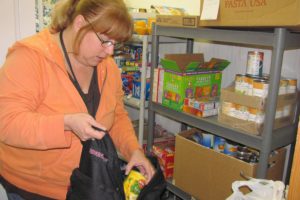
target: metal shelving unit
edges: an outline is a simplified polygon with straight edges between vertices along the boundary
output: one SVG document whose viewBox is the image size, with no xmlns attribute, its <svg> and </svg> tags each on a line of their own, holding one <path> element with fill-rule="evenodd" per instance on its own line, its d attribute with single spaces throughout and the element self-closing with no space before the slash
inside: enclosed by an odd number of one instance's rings
<svg viewBox="0 0 300 200">
<path fill-rule="evenodd" d="M 257 178 L 265 178 L 267 171 L 269 154 L 274 149 L 294 143 L 296 134 L 299 111 L 299 104 L 298 110 L 295 114 L 294 123 L 291 125 L 277 130 L 273 130 L 279 84 L 281 73 L 283 54 L 285 49 L 291 49 L 300 48 L 300 34 L 290 32 L 284 28 L 274 28 L 266 30 L 256 29 L 257 30 L 236 29 L 192 28 L 164 27 L 156 25 L 153 30 L 151 55 L 152 67 L 151 75 L 158 64 L 158 58 L 159 40 L 161 36 L 177 37 L 182 38 L 187 38 L 187 52 L 192 54 L 193 48 L 193 39 L 201 39 L 228 44 L 239 45 L 258 46 L 264 48 L 271 48 L 272 52 L 269 89 L 266 105 L 266 112 L 265 125 L 261 135 L 259 136 L 248 134 L 239 130 L 233 129 L 218 122 L 216 117 L 198 118 L 188 114 L 175 111 L 156 103 L 149 101 L 148 119 L 149 133 L 153 133 L 153 127 L 155 119 L 155 113 L 159 113 L 175 120 L 183 123 L 185 128 L 188 125 L 196 127 L 231 140 L 254 148 L 260 150 L 260 157 L 258 165 L 257 174 Z M 148 134 L 148 140 L 147 147 L 149 151 L 152 148 L 153 140 L 153 135 Z M 151 76 L 151 86 L 153 82 L 153 77 Z M 150 99 L 152 95 L 151 92 Z"/>
</svg>

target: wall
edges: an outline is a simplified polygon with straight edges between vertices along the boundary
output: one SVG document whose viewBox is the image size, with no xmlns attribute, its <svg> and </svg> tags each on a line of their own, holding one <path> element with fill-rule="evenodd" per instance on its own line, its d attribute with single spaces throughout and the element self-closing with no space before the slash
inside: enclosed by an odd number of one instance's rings
<svg viewBox="0 0 300 200">
<path fill-rule="evenodd" d="M 8 47 L 12 45 L 14 41 L 32 34 L 35 33 L 35 14 L 34 10 L 35 6 L 35 0 L 0 0 L 0 25 L 1 29 L 0 34 L 0 66 L 3 64 Z"/>
</svg>

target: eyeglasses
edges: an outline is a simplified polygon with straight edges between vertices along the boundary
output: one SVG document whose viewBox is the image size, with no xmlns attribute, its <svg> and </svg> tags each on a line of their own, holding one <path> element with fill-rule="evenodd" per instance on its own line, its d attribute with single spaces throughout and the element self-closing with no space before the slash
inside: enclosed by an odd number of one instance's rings
<svg viewBox="0 0 300 200">
<path fill-rule="evenodd" d="M 114 42 L 110 40 L 105 40 L 101 38 L 95 30 L 92 24 L 87 20 L 86 20 L 89 24 L 91 27 L 93 31 L 94 32 L 101 43 L 101 46 L 105 48 L 112 47 L 110 46 L 114 46 L 114 49 L 121 49 L 123 47 L 123 43 Z"/>
<path fill-rule="evenodd" d="M 114 42 L 110 40 L 104 40 L 94 31 L 97 37 L 101 43 L 102 47 L 107 48 L 113 46 L 114 46 L 114 49 L 121 49 L 123 47 L 123 43 Z"/>
</svg>

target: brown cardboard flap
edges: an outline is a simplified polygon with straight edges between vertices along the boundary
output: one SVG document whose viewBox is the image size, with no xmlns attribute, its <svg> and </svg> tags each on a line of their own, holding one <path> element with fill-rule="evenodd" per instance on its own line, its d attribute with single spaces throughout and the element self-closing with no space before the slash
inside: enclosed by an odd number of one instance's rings
<svg viewBox="0 0 300 200">
<path fill-rule="evenodd" d="M 265 100 L 263 98 L 259 98 L 259 97 L 245 95 L 235 92 L 233 86 L 231 86 L 227 88 L 223 88 L 221 91 L 221 101 L 225 101 L 234 103 L 242 105 L 259 109 L 263 109 L 265 104 Z"/>
<path fill-rule="evenodd" d="M 265 107 L 267 99 L 255 96 L 251 96 L 238 93 L 234 91 L 234 86 L 229 86 L 231 87 L 223 88 L 221 91 L 221 101 L 225 101 L 234 103 L 250 107 L 255 108 L 262 110 L 266 108 Z M 281 107 L 285 105 L 295 104 L 297 100 L 297 95 L 295 92 L 294 94 L 290 94 L 280 95 L 278 97 L 277 103 L 277 107 Z"/>
<path fill-rule="evenodd" d="M 222 113 L 219 113 L 218 116 L 218 121 L 224 124 L 228 125 L 233 128 L 236 129 L 244 131 L 250 134 L 257 135 L 258 135 L 261 133 L 263 126 L 250 121 L 247 121 L 236 118 L 226 115 Z"/>
<path fill-rule="evenodd" d="M 282 180 L 283 175 L 282 173 L 284 170 L 284 166 L 286 154 L 286 148 L 280 148 L 275 151 L 275 155 L 269 157 L 269 162 L 268 166 L 267 177 L 266 178 L 270 180 Z M 256 177 L 257 165 L 254 165 L 254 177 Z"/>
<path fill-rule="evenodd" d="M 202 54 L 166 54 L 165 57 L 167 59 L 175 61 L 182 71 L 184 71 L 185 67 L 191 62 L 196 61 L 194 62 L 204 63 L 204 55 Z"/>
<path fill-rule="evenodd" d="M 262 132 L 263 128 L 263 124 L 260 125 L 256 123 L 249 121 L 243 120 L 233 117 L 226 115 L 220 112 L 218 115 L 218 121 L 224 124 L 228 125 L 233 128 L 236 129 L 247 132 L 247 133 L 255 135 L 260 135 Z M 293 123 L 293 117 L 291 116 L 287 116 L 289 117 L 284 117 L 277 119 L 275 119 L 273 129 L 277 129 L 288 125 Z"/>
</svg>

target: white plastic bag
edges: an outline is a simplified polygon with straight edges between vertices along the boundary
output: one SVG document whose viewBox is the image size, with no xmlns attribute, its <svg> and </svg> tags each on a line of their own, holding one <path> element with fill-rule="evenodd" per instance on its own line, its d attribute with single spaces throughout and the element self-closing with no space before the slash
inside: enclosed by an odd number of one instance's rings
<svg viewBox="0 0 300 200">
<path fill-rule="evenodd" d="M 284 200 L 284 191 L 285 185 L 280 181 L 276 181 L 260 179 L 255 179 L 253 178 L 247 181 L 237 181 L 233 182 L 232 187 L 233 193 L 225 200 Z M 239 190 L 240 187 L 244 187 L 244 186 L 248 187 L 252 190 L 251 191 L 250 193 L 244 194 Z"/>
</svg>

